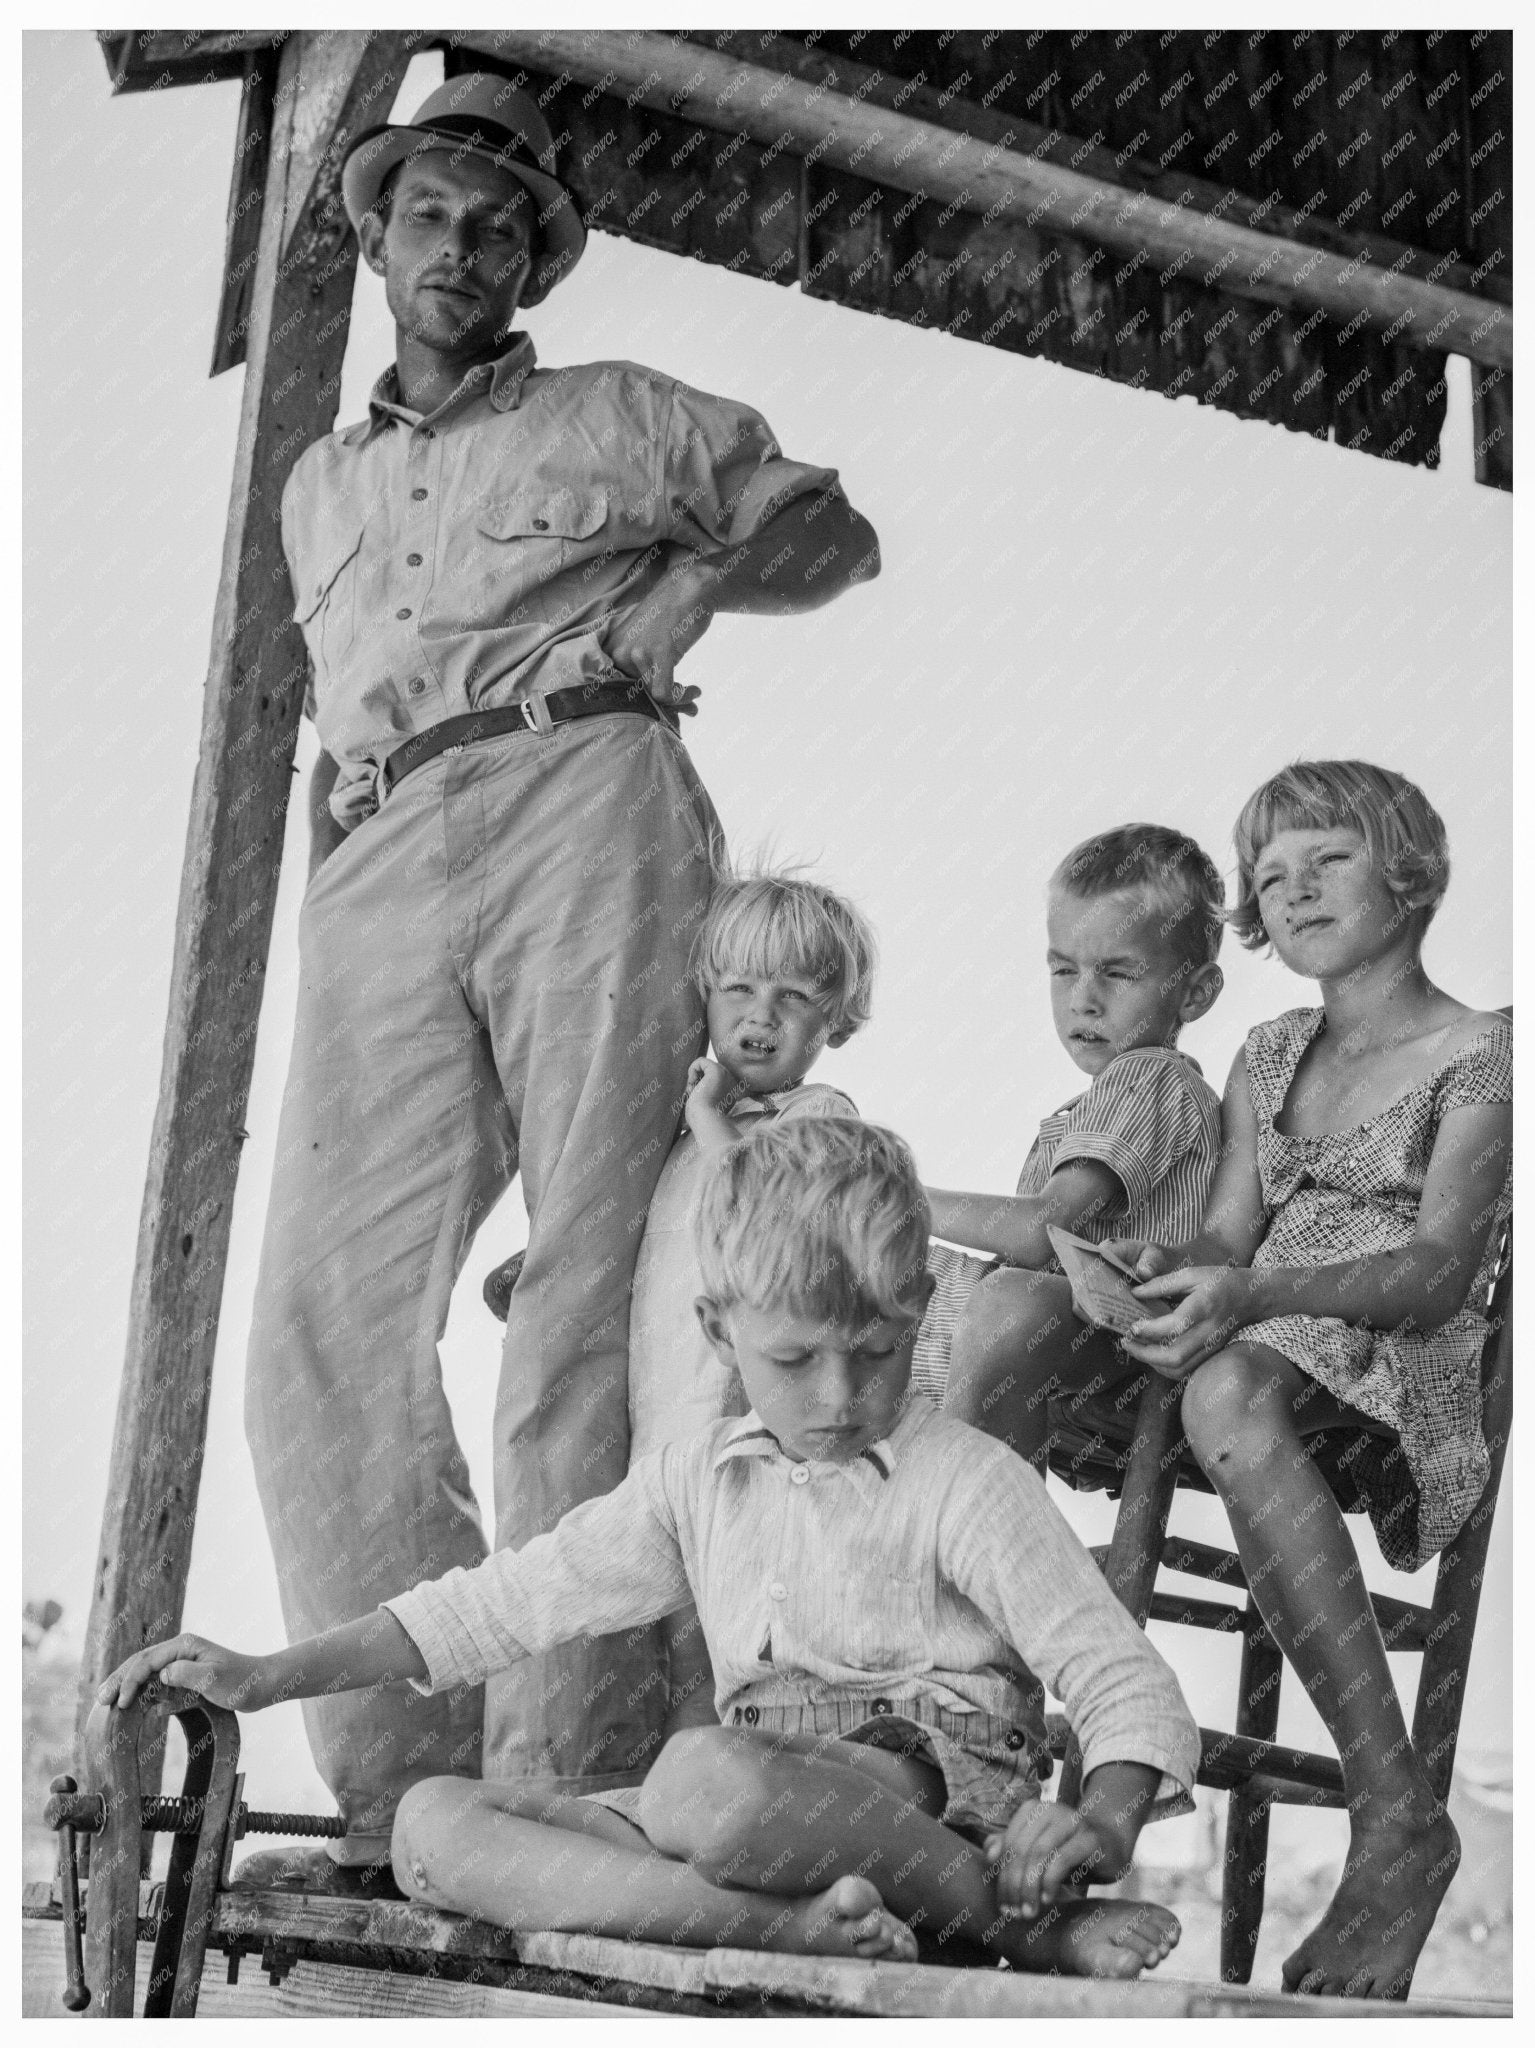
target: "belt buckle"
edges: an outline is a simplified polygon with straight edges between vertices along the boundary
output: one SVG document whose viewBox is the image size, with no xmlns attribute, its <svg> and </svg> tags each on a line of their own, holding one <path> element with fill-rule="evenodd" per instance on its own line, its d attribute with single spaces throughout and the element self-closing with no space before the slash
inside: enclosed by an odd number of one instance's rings
<svg viewBox="0 0 1535 2048">
<path fill-rule="evenodd" d="M 534 692 L 519 702 L 519 708 L 525 728 L 536 735 L 547 736 L 554 730 L 554 722 L 542 692 Z"/>
</svg>

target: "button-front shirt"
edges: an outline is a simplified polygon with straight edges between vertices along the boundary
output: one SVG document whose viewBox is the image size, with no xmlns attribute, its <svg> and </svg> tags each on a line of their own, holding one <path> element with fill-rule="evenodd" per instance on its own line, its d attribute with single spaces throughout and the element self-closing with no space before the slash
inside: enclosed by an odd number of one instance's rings
<svg viewBox="0 0 1535 2048">
<path fill-rule="evenodd" d="M 888 1436 L 848 1463 L 791 1460 L 756 1414 L 720 1423 L 637 1461 L 618 1488 L 569 1512 L 555 1530 L 384 1603 L 410 1634 L 428 1667 L 423 1692 L 471 1682 L 576 1634 L 620 1632 L 696 1601 L 715 1673 L 717 1712 L 842 1698 L 926 1698 L 940 1708 L 1023 1730 L 1030 1752 L 1045 1753 L 1044 1685 L 1061 1700 L 1081 1743 L 1087 1770 L 1110 1761 L 1140 1762 L 1159 1770 L 1158 1804 L 1183 1805 L 1199 1754 L 1198 1735 L 1171 1670 L 1120 1605 L 1032 1469 L 1012 1451 L 915 1394 Z"/>
<path fill-rule="evenodd" d="M 643 601 L 668 565 L 670 542 L 719 554 L 748 539 L 791 500 L 836 489 L 836 471 L 785 460 L 766 422 L 751 408 L 624 361 L 539 370 L 530 337 L 519 334 L 499 361 L 476 367 L 437 410 L 424 416 L 401 404 L 394 367 L 377 381 L 366 420 L 313 445 L 296 462 L 282 497 L 282 537 L 314 675 L 306 705 L 339 769 L 337 790 L 374 778 L 386 755 L 413 734 L 450 716 L 619 675 L 604 646 L 611 621 Z"/>
</svg>

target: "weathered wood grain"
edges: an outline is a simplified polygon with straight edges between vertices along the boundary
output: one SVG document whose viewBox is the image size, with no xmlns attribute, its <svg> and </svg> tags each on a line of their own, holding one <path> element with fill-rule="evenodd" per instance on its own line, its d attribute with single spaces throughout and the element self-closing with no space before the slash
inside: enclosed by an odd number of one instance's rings
<svg viewBox="0 0 1535 2048">
<path fill-rule="evenodd" d="M 732 1949 L 691 1950 L 540 1931 L 516 1938 L 522 1965 L 605 1989 L 606 2002 L 554 1995 L 530 1986 L 502 1987 L 327 1961 L 294 1960 L 279 1987 L 271 1987 L 255 1956 L 244 1957 L 238 1987 L 228 1987 L 222 1958 L 208 1956 L 198 2011 L 200 2016 L 335 2014 L 418 2017 L 529 2012 L 575 2017 L 662 2008 L 681 2018 L 709 2006 L 723 2015 L 782 2014 L 948 2018 L 1241 2018 L 1342 2019 L 1444 2016 L 1508 2018 L 1508 2003 L 1429 1997 L 1406 2005 L 1295 1996 L 1158 1975 L 1123 1984 L 1004 1971 L 790 1957 Z M 64 1972 L 60 1922 L 31 1916 L 47 1911 L 45 1886 L 28 1887 L 24 1921 L 24 2005 L 29 2016 L 56 2013 Z M 290 1933 L 320 1900 L 299 1901 L 300 1911 L 277 1911 L 278 1894 L 250 1895 Z M 619 2003 L 618 1991 L 632 1985 L 642 2006 Z M 141 1942 L 139 1999 L 150 1950 Z M 364 1920 L 389 1910 L 376 1903 L 360 1908 Z M 220 1924 L 230 1894 L 220 1898 Z"/>
<path fill-rule="evenodd" d="M 306 666 L 302 638 L 294 625 L 278 520 L 281 487 L 297 454 L 334 424 L 355 264 L 355 245 L 339 204 L 338 137 L 388 113 L 407 55 L 401 36 L 303 32 L 282 48 L 247 347 L 246 380 L 177 920 L 170 1007 L 131 1297 L 128 1336 L 81 1679 L 79 1729 L 101 1676 L 131 1651 L 179 1627 L 201 1469 L 211 1367 Z"/>
</svg>

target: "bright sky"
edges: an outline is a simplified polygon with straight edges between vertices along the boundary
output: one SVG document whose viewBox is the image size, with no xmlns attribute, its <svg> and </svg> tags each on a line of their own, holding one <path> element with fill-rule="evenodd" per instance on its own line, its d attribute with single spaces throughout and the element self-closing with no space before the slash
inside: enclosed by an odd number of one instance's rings
<svg viewBox="0 0 1535 2048">
<path fill-rule="evenodd" d="M 1420 779 L 1450 826 L 1454 880 L 1428 947 L 1429 970 L 1458 998 L 1489 1007 L 1510 1000 L 1511 500 L 1471 482 L 1469 395 L 1457 363 L 1442 471 L 1416 471 L 892 322 L 595 234 L 580 269 L 527 321 L 546 363 L 629 356 L 758 405 L 791 455 L 833 464 L 882 539 L 884 576 L 827 611 L 791 622 L 720 619 L 685 668 L 705 699 L 687 740 L 735 844 L 811 860 L 874 919 L 884 954 L 872 1025 L 817 1071 L 908 1137 L 933 1182 L 1010 1190 L 1039 1119 L 1081 1085 L 1051 1030 L 1043 968 L 1042 881 L 1068 845 L 1104 825 L 1145 817 L 1189 830 L 1230 870 L 1230 825 L 1249 789 L 1288 757 L 1359 753 Z M 93 36 L 33 33 L 26 41 L 25 728 L 25 1591 L 84 1615 L 99 1521 L 164 1021 L 176 901 L 242 376 L 208 380 L 238 88 L 233 83 L 112 100 Z M 276 1588 L 240 1423 L 243 1353 L 294 998 L 302 832 L 281 892 L 227 1278 L 187 1625 L 255 1647 L 281 1640 Z M 485 1228 L 460 1285 L 443 1366 L 482 1501 L 499 1332 L 478 1300 L 482 1274 L 524 1239 L 515 1193 Z M 1227 993 L 1184 1042 L 1217 1086 L 1252 1023 L 1315 998 L 1313 988 L 1227 942 Z M 1462 1745 L 1507 1750 L 1510 1590 L 1506 1514 L 1501 1512 Z M 249 1767 L 263 1804 L 324 1805 L 293 1706 L 246 1723 Z M 393 348 L 380 288 L 360 282 L 340 415 L 353 420 Z M 1229 1713 L 1235 1651 L 1168 1640 L 1201 1721 Z M 1320 1730 L 1290 1684 L 1280 1739 L 1310 1742 Z M 1110 1510 L 1095 1496 L 1068 1507 L 1090 1541 L 1105 1536 Z M 410 111 L 441 73 L 430 58 L 414 65 L 399 105 Z M 1179 1510 L 1189 1534 L 1223 1533 L 1198 1500 Z"/>
</svg>

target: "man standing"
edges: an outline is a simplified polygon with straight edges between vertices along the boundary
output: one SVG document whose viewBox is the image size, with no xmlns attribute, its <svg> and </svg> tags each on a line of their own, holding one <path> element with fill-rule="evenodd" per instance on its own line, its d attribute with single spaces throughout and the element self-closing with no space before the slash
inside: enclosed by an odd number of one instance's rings
<svg viewBox="0 0 1535 2048">
<path fill-rule="evenodd" d="M 496 1542 L 517 1546 L 625 1473 L 628 1294 L 640 1231 L 703 1030 L 686 956 L 709 891 L 718 824 L 675 729 L 697 695 L 673 671 L 717 611 L 792 611 L 817 605 L 878 570 L 877 540 L 826 470 L 785 461 L 760 415 L 627 362 L 542 370 L 514 315 L 544 297 L 582 253 L 585 231 L 532 98 L 503 79 L 471 74 L 430 95 L 413 122 L 360 136 L 342 171 L 346 206 L 396 322 L 397 360 L 375 386 L 366 420 L 311 447 L 296 464 L 283 498 L 283 536 L 314 675 L 308 705 L 322 740 L 318 855 L 301 918 L 301 988 L 250 1348 L 246 1418 L 291 1634 L 305 1636 L 485 1553 L 479 1517 L 441 1383 L 437 1351 L 453 1283 L 479 1222 L 519 1169 L 531 1221 L 527 1256 L 510 1304 L 496 1419 Z M 578 1643 L 479 1689 L 426 1700 L 399 1686 L 306 1705 L 310 1743 L 350 1825 L 338 1860 L 366 1868 L 386 1855 L 394 1808 L 408 1783 L 443 1771 L 560 1778 L 575 1792 L 635 1781 L 652 1758 L 663 1685 L 650 1638 Z"/>
</svg>

